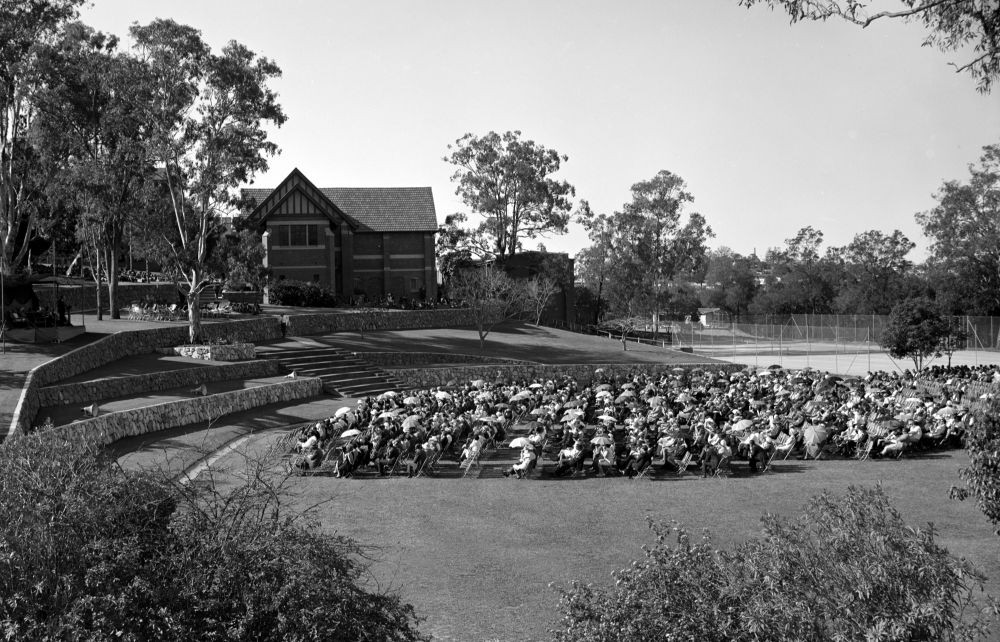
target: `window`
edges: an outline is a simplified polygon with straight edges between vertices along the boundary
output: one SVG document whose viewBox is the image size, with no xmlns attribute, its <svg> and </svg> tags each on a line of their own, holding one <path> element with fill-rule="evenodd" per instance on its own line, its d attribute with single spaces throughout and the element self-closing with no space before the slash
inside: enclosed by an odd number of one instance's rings
<svg viewBox="0 0 1000 642">
<path fill-rule="evenodd" d="M 293 224 L 289 225 L 278 225 L 272 226 L 273 245 L 277 247 L 318 247 L 320 244 L 319 237 L 320 225 L 314 224 Z"/>
</svg>

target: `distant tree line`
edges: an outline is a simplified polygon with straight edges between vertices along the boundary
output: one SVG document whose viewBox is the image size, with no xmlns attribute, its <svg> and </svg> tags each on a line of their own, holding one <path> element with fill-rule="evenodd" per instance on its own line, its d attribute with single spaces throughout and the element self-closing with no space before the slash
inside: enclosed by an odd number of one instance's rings
<svg viewBox="0 0 1000 642">
<path fill-rule="evenodd" d="M 715 307 L 739 320 L 749 315 L 786 314 L 888 314 L 901 302 L 917 298 L 932 300 L 945 315 L 1000 315 L 1000 176 L 1000 145 L 986 146 L 978 163 L 971 165 L 968 181 L 948 180 L 935 195 L 936 206 L 915 216 L 929 242 L 930 256 L 921 264 L 907 258 L 916 244 L 899 230 L 858 232 L 847 246 L 824 246 L 824 233 L 809 224 L 762 256 L 741 254 L 725 247 L 709 250 L 705 244 L 712 231 L 701 216 L 693 213 L 682 226 L 676 214 L 693 200 L 678 177 L 666 171 L 633 187 L 634 200 L 612 215 L 597 215 L 584 203 L 577 215 L 589 230 L 591 245 L 577 255 L 578 318 L 582 323 L 656 312 L 674 319 L 696 314 L 699 307 Z M 652 184 L 660 191 L 650 199 L 646 194 Z"/>
</svg>

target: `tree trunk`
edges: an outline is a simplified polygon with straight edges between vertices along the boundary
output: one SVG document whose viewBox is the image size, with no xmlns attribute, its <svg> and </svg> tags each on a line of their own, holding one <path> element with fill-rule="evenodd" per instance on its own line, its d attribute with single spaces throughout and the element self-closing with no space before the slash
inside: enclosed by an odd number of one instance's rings
<svg viewBox="0 0 1000 642">
<path fill-rule="evenodd" d="M 110 249 L 107 263 L 108 267 L 108 298 L 110 315 L 112 319 L 120 319 L 121 317 L 118 301 L 118 262 L 117 251 Z"/>
<path fill-rule="evenodd" d="M 93 274 L 96 286 L 96 299 L 97 319 L 98 321 L 103 320 L 103 316 L 101 298 L 101 265 L 100 250 L 95 250 L 96 264 L 96 268 Z"/>
<path fill-rule="evenodd" d="M 74 268 L 80 260 L 82 256 L 82 250 L 78 250 L 66 271 L 64 276 L 70 277 Z"/>
<path fill-rule="evenodd" d="M 194 344 L 201 342 L 201 317 L 199 305 L 199 297 L 200 291 L 197 292 L 192 290 L 187 296 L 188 308 L 189 332 L 189 343 Z"/>
</svg>

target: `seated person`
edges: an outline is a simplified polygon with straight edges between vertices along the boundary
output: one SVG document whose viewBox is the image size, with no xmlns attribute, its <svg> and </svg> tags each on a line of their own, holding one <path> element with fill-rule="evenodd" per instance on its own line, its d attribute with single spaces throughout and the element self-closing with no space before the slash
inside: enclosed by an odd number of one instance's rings
<svg viewBox="0 0 1000 642">
<path fill-rule="evenodd" d="M 347 444 L 344 448 L 338 462 L 336 477 L 350 477 L 358 465 L 359 453 L 357 447 L 353 444 Z"/>
<path fill-rule="evenodd" d="M 882 458 L 889 455 L 896 455 L 901 454 L 907 444 L 907 440 L 903 437 L 904 433 L 901 429 L 897 428 L 889 436 L 884 442 L 884 446 L 879 454 Z"/>
<path fill-rule="evenodd" d="M 632 478 L 651 464 L 653 453 L 644 440 L 635 440 L 629 453 L 629 457 L 624 472 L 628 477 Z"/>
<path fill-rule="evenodd" d="M 402 453 L 400 446 L 401 440 L 397 439 L 390 441 L 380 454 L 376 460 L 376 465 L 380 476 L 387 475 Z"/>
<path fill-rule="evenodd" d="M 582 472 L 586 455 L 583 439 L 577 439 L 572 446 L 561 450 L 558 456 L 558 464 L 552 473 L 556 476 L 561 476 L 572 470 L 573 475 Z"/>
<path fill-rule="evenodd" d="M 527 473 L 529 469 L 537 459 L 534 448 L 529 445 L 525 445 L 521 451 L 519 461 L 511 467 L 511 469 L 503 472 L 504 477 L 509 477 L 514 474 L 519 478 L 523 478 Z"/>
<path fill-rule="evenodd" d="M 598 446 L 594 453 L 592 466 L 595 473 L 599 473 L 607 477 L 617 473 L 617 469 L 615 465 L 615 447 L 613 443 Z"/>
<path fill-rule="evenodd" d="M 429 455 L 429 451 L 423 446 L 416 446 L 413 450 L 412 454 L 405 460 L 407 473 L 407 477 L 412 477 L 418 472 L 425 463 Z"/>
<path fill-rule="evenodd" d="M 762 468 L 766 467 L 769 457 L 774 448 L 774 442 L 766 431 L 758 431 L 750 435 L 748 446 L 749 448 L 748 455 L 750 473 L 758 472 L 758 467 Z"/>
</svg>

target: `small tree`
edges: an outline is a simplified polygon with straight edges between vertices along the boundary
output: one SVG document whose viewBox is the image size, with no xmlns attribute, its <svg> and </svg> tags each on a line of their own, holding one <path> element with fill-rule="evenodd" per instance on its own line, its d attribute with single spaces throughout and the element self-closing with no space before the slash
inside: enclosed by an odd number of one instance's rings
<svg viewBox="0 0 1000 642">
<path fill-rule="evenodd" d="M 542 316 L 552 297 L 559 292 L 559 287 L 557 283 L 549 277 L 542 275 L 538 275 L 524 282 L 522 286 L 525 306 L 530 316 L 534 318 L 534 324 L 538 325 Z"/>
<path fill-rule="evenodd" d="M 521 312 L 523 304 L 521 288 L 500 269 L 493 265 L 489 264 L 474 268 L 469 268 L 459 271 L 452 280 L 451 296 L 468 306 L 475 320 L 480 342 L 480 349 L 485 348 L 485 339 L 489 333 L 497 324 L 514 317 Z"/>
<path fill-rule="evenodd" d="M 715 550 L 707 533 L 695 541 L 682 527 L 651 524 L 657 542 L 645 550 L 645 558 L 616 573 L 614 587 L 608 590 L 578 583 L 560 593 L 561 628 L 553 632 L 556 642 L 591 642 L 676 639 L 713 641 L 738 640 L 972 640 L 986 638 L 997 603 L 981 610 L 974 600 L 985 579 L 969 562 L 956 558 L 935 542 L 935 530 L 908 528 L 881 489 L 851 488 L 841 498 L 826 493 L 811 500 L 800 516 L 789 520 L 772 515 L 763 516 L 764 534 L 726 551 Z"/>
<path fill-rule="evenodd" d="M 621 336 L 619 337 L 623 347 L 623 351 L 627 351 L 627 338 L 629 334 L 634 333 L 637 328 L 645 324 L 645 319 L 638 317 L 625 317 L 602 322 L 601 326 L 610 329 Z"/>
<path fill-rule="evenodd" d="M 930 356 L 941 356 L 942 346 L 951 333 L 948 322 L 936 304 L 925 298 L 915 298 L 903 301 L 893 308 L 882 336 L 880 344 L 895 358 L 911 358 L 917 371 L 922 370 L 926 358 Z"/>
</svg>

